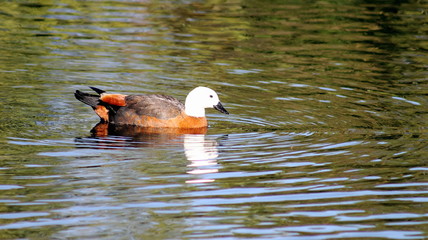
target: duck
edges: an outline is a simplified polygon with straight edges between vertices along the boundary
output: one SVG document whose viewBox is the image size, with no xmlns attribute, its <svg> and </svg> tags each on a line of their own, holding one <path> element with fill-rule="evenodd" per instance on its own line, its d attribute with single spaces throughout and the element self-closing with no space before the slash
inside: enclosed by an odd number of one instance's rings
<svg viewBox="0 0 428 240">
<path fill-rule="evenodd" d="M 207 87 L 199 86 L 190 91 L 185 100 L 184 104 L 177 99 L 171 96 L 160 94 L 134 95 L 116 94 L 111 94 L 98 88 L 89 87 L 98 94 L 91 94 L 76 90 L 74 94 L 76 99 L 90 106 L 99 117 L 101 123 L 105 123 L 119 125 L 129 125 L 147 128 L 166 128 L 185 129 L 206 128 L 208 124 L 205 113 L 205 108 L 213 108 L 224 114 L 229 114 L 220 101 L 217 93 L 213 90 Z"/>
</svg>

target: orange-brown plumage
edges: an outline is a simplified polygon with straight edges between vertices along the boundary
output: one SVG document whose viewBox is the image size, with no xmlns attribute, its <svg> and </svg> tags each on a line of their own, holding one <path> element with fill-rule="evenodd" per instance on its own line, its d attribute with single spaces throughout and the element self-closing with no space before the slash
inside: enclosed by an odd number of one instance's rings
<svg viewBox="0 0 428 240">
<path fill-rule="evenodd" d="M 135 95 L 107 94 L 103 91 L 96 88 L 91 88 L 101 95 L 93 95 L 76 90 L 75 97 L 79 100 L 92 107 L 103 122 L 108 122 L 113 124 L 126 125 L 154 128 L 179 128 L 183 129 L 200 128 L 204 128 L 209 125 L 205 116 L 205 108 L 213 107 L 224 113 L 228 114 L 221 104 L 216 93 L 210 89 L 202 87 L 198 87 L 189 93 L 186 99 L 186 105 L 174 98 L 169 96 L 156 94 L 144 95 Z"/>
<path fill-rule="evenodd" d="M 187 115 L 183 112 L 179 115 L 175 117 L 166 119 L 162 119 L 155 117 L 144 115 L 139 115 L 132 111 L 127 110 L 122 113 L 115 115 L 113 123 L 140 126 L 144 127 L 167 128 L 200 128 L 209 126 L 205 117 L 192 117 Z"/>
<path fill-rule="evenodd" d="M 107 122 L 109 121 L 109 117 L 107 108 L 105 106 L 101 105 L 97 105 L 94 109 L 95 113 L 100 117 L 103 122 Z"/>
<path fill-rule="evenodd" d="M 125 97 L 128 95 L 116 94 L 101 94 L 101 97 L 99 98 L 101 101 L 111 105 L 120 106 L 126 106 L 126 104 Z"/>
</svg>

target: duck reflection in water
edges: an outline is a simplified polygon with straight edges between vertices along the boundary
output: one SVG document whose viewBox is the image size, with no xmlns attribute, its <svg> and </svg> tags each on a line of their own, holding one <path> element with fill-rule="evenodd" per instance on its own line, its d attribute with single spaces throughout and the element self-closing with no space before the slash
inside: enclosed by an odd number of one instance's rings
<svg viewBox="0 0 428 240">
<path fill-rule="evenodd" d="M 91 137 L 77 139 L 77 141 L 86 144 L 90 143 L 91 147 L 110 149 L 118 149 L 141 147 L 151 147 L 173 145 L 182 143 L 184 148 L 186 159 L 190 161 L 188 173 L 194 175 L 198 175 L 202 178 L 187 180 L 186 183 L 200 183 L 213 182 L 215 179 L 205 179 L 206 174 L 214 173 L 218 172 L 218 165 L 217 161 L 219 140 L 224 138 L 227 135 L 214 139 L 207 138 L 207 127 L 201 128 L 185 129 L 163 128 L 147 128 L 135 126 L 123 125 L 117 125 L 99 122 L 91 131 Z"/>
<path fill-rule="evenodd" d="M 186 173 L 198 175 L 201 174 L 217 173 L 218 171 L 217 163 L 218 151 L 218 142 L 215 140 L 210 140 L 205 138 L 206 135 L 200 134 L 184 134 L 184 149 L 186 157 L 191 163 L 188 167 L 194 168 Z M 196 179 L 192 180 L 187 180 L 186 183 L 200 183 L 213 182 L 215 179 Z"/>
</svg>

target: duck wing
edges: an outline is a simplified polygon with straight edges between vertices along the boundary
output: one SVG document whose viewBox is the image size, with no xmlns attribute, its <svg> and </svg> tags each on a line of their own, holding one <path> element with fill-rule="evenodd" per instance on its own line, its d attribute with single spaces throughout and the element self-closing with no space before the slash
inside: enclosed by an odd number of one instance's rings
<svg viewBox="0 0 428 240">
<path fill-rule="evenodd" d="M 126 114 L 135 114 L 141 117 L 146 116 L 154 117 L 160 119 L 168 119 L 176 117 L 181 114 L 184 110 L 184 104 L 175 98 L 170 96 L 158 94 L 153 94 L 149 95 L 129 95 L 125 97 L 126 106 L 120 108 L 116 114 L 118 115 L 127 112 Z"/>
</svg>

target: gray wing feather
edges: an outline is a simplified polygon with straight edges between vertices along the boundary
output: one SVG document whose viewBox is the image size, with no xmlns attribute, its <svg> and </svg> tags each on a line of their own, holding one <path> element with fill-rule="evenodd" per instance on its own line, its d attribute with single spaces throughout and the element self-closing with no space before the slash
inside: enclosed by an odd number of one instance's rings
<svg viewBox="0 0 428 240">
<path fill-rule="evenodd" d="M 184 109 L 184 104 L 179 101 L 173 97 L 164 95 L 156 94 L 152 94 L 150 95 L 128 95 L 125 99 L 127 104 L 126 109 L 126 111 L 135 111 L 136 115 L 142 116 L 144 115 L 154 117 L 161 119 L 166 119 L 173 118 L 179 115 Z"/>
</svg>

